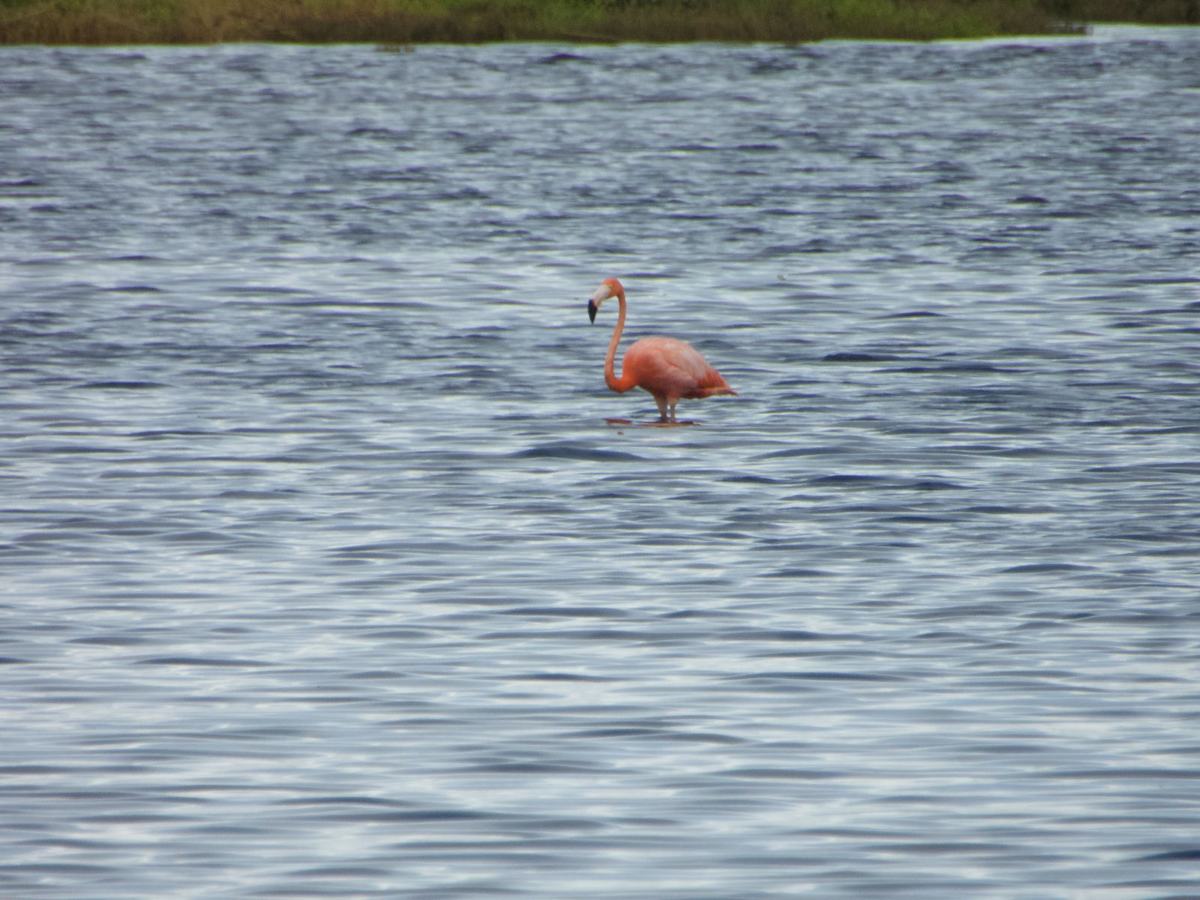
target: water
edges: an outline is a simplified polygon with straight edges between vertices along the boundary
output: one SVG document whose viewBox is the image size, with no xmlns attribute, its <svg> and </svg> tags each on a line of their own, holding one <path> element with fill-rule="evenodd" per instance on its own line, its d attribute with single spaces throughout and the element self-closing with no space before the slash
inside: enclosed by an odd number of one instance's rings
<svg viewBox="0 0 1200 900">
<path fill-rule="evenodd" d="M 1163 898 L 1200 896 L 1200 361 L 1200 32 L 1101 28 L 1087 38 L 922 45 L 495 47 L 4 48 L 0 79 L 0 666 L 5 739 L 0 744 L 0 890 L 6 898 L 613 898 L 723 900 L 787 897 Z M 648 394 L 609 394 L 601 374 L 613 311 L 588 325 L 585 300 L 603 277 L 617 275 L 630 291 L 629 338 L 659 331 L 693 341 L 742 395 L 679 406 L 696 427 L 645 428 L 657 413 Z"/>
</svg>

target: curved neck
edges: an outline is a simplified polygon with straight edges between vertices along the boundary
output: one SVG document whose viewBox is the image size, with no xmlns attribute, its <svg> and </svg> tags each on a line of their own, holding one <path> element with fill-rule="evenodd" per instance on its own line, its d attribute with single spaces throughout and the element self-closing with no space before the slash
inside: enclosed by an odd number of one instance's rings
<svg viewBox="0 0 1200 900">
<path fill-rule="evenodd" d="M 619 341 L 622 335 L 626 316 L 626 300 L 623 289 L 618 289 L 616 295 L 619 305 L 618 317 L 608 349 L 605 362 L 605 378 L 607 386 L 613 391 L 622 392 L 629 390 L 634 384 L 627 384 L 624 378 L 618 379 L 615 373 L 615 357 Z"/>
</svg>

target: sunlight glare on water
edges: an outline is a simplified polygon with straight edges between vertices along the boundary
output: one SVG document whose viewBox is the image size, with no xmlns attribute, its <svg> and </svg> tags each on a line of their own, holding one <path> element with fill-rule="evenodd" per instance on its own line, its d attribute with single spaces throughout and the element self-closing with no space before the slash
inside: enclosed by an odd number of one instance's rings
<svg viewBox="0 0 1200 900">
<path fill-rule="evenodd" d="M 1193 29 L 1106 29 L 1085 38 L 903 44 L 420 47 L 402 54 L 365 47 L 5 48 L 0 77 L 0 656 L 6 738 L 0 751 L 0 894 L 7 898 L 479 897 L 716 900 L 792 897 L 1168 898 L 1200 893 L 1198 424 L 1200 34 Z M 658 415 L 648 394 L 607 392 L 601 369 L 615 313 L 588 324 L 586 298 L 609 275 L 629 291 L 627 339 L 663 333 L 693 342 L 742 396 L 680 403 L 694 427 L 640 428 Z"/>
</svg>

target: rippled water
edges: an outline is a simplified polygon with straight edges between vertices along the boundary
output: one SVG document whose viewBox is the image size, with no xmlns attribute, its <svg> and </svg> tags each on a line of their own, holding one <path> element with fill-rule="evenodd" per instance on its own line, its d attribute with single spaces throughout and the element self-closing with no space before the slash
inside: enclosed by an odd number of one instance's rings
<svg viewBox="0 0 1200 900">
<path fill-rule="evenodd" d="M 6 898 L 482 897 L 731 900 L 776 897 L 1168 898 L 1200 896 L 1200 153 L 1200 32 L 1101 28 L 1089 38 L 919 45 L 491 47 L 4 48 L 0 70 L 0 710 L 0 890 Z M 602 277 L 617 275 L 630 291 L 630 337 L 661 331 L 693 341 L 742 395 L 680 406 L 696 428 L 642 428 L 657 415 L 649 395 L 608 393 L 601 372 L 613 313 L 588 325 L 585 300 Z"/>
</svg>

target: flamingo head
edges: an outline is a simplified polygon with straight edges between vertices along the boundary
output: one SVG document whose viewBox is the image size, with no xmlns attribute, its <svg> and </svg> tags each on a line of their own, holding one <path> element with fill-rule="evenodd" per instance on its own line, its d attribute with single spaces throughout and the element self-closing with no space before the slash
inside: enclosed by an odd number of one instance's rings
<svg viewBox="0 0 1200 900">
<path fill-rule="evenodd" d="M 589 320 L 594 323 L 596 315 L 605 300 L 623 293 L 622 285 L 617 278 L 608 278 L 603 281 L 590 298 L 588 307 Z"/>
</svg>

